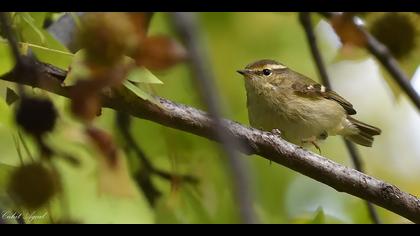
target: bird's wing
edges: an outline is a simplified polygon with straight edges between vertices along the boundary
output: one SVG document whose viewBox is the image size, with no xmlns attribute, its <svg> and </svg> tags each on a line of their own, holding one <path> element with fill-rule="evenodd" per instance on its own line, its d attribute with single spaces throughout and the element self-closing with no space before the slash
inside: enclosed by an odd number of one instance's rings
<svg viewBox="0 0 420 236">
<path fill-rule="evenodd" d="M 318 97 L 319 98 L 323 97 L 324 98 L 333 100 L 340 104 L 346 111 L 348 115 L 352 115 L 356 114 L 356 110 L 354 109 L 352 104 L 339 95 L 335 92 L 329 89 L 324 86 L 319 84 L 312 80 L 306 77 L 300 77 L 300 79 L 295 81 L 292 85 L 292 89 L 294 89 L 295 93 L 300 94 L 298 95 L 316 98 Z"/>
</svg>

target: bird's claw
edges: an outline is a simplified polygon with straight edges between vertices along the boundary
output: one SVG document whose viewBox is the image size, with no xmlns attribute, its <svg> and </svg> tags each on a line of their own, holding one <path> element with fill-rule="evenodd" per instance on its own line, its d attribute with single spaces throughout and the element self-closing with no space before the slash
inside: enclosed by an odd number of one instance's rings
<svg viewBox="0 0 420 236">
<path fill-rule="evenodd" d="M 306 143 L 310 143 L 318 150 L 319 154 L 321 154 L 321 150 L 317 143 L 316 144 L 316 139 L 312 138 L 308 138 L 310 139 L 306 139 L 302 140 L 302 144 Z"/>
</svg>

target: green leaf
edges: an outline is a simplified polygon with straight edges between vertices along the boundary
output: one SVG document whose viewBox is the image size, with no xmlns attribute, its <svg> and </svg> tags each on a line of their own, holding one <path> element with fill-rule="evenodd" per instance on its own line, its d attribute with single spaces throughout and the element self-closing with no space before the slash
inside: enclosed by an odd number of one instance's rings
<svg viewBox="0 0 420 236">
<path fill-rule="evenodd" d="M 131 82 L 127 80 L 126 79 L 123 83 L 124 86 L 136 95 L 144 100 L 150 101 L 151 102 L 157 105 L 160 105 L 159 101 L 150 94 L 146 92 L 142 89 L 138 87 L 134 84 Z"/>
<path fill-rule="evenodd" d="M 307 223 L 312 224 L 325 224 L 325 215 L 323 210 L 322 207 L 319 207 L 316 212 L 316 214 L 314 218 L 310 221 Z"/>
<path fill-rule="evenodd" d="M 52 14 L 48 12 L 29 12 L 29 14 L 32 18 L 35 26 L 40 29 L 42 29 L 44 24 L 44 22 L 48 14 Z"/>
<path fill-rule="evenodd" d="M 8 43 L 5 41 L 0 41 L 0 59 L 1 57 L 0 64 L 0 75 L 2 75 L 8 72 L 12 69 L 13 69 L 15 63 L 14 59 L 11 54 L 11 50 Z"/>
<path fill-rule="evenodd" d="M 86 79 L 89 78 L 90 72 L 89 68 L 88 68 L 84 62 L 85 56 L 85 50 L 81 50 L 77 51 L 74 55 L 73 60 L 70 67 L 71 68 L 67 74 L 66 79 L 65 77 L 64 83 L 66 86 L 70 86 L 75 84 L 78 80 L 82 79 Z"/>
<path fill-rule="evenodd" d="M 3 126 L 9 127 L 13 124 L 13 120 L 12 118 L 13 112 L 12 112 L 10 107 L 9 106 L 6 102 L 5 99 L 1 99 L 0 104 L 0 125 L 5 125 Z"/>
<path fill-rule="evenodd" d="M 58 41 L 45 30 L 41 28 L 37 27 L 43 20 L 43 16 L 39 15 L 33 14 L 34 18 L 30 13 L 20 13 L 16 15 L 16 25 L 17 29 L 20 33 L 21 39 L 20 37 L 21 43 L 28 43 L 36 57 L 41 61 L 54 65 L 63 69 L 67 69 L 71 62 L 73 56 L 65 46 Z"/>
<path fill-rule="evenodd" d="M 70 53 L 69 50 L 58 41 L 50 35 L 46 33 L 46 47 L 44 48 L 37 47 L 37 48 L 33 46 L 31 48 L 34 53 L 40 61 L 48 63 L 56 66 L 62 69 L 68 69 L 68 67 L 71 63 L 73 58 L 73 54 Z M 36 42 L 31 43 L 36 45 Z"/>
<path fill-rule="evenodd" d="M 130 82 L 141 83 L 158 84 L 162 84 L 164 83 L 160 80 L 151 72 L 146 68 L 144 67 L 138 67 L 140 68 L 136 68 L 130 71 L 129 75 L 127 76 L 127 80 L 132 81 Z"/>
<path fill-rule="evenodd" d="M 6 101 L 7 105 L 11 105 L 19 99 L 19 97 L 16 92 L 8 87 L 6 89 Z"/>
<path fill-rule="evenodd" d="M 18 13 L 24 22 L 28 24 L 32 30 L 36 33 L 41 41 L 42 46 L 43 45 L 46 43 L 46 39 L 43 32 L 41 30 L 36 24 L 36 23 L 33 17 L 27 12 L 20 12 L 22 13 Z M 38 23 L 39 25 L 39 22 Z"/>
</svg>

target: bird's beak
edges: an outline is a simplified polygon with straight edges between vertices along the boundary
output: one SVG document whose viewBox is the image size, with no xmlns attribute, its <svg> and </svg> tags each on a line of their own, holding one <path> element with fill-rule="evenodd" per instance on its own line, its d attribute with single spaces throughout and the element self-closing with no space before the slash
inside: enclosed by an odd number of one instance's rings
<svg viewBox="0 0 420 236">
<path fill-rule="evenodd" d="M 245 75 L 249 73 L 249 71 L 247 70 L 237 70 L 238 73 L 242 75 Z"/>
</svg>

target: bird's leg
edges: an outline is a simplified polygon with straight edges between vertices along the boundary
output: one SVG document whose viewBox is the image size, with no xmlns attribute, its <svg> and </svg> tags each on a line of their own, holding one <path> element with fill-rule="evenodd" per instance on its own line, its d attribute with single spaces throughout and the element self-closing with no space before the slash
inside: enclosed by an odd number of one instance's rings
<svg viewBox="0 0 420 236">
<path fill-rule="evenodd" d="M 272 132 L 271 133 L 281 138 L 282 138 L 282 132 L 278 129 L 274 129 L 270 131 Z M 269 162 L 270 166 L 272 163 L 271 159 Z"/>
<path fill-rule="evenodd" d="M 304 144 L 305 143 L 310 143 L 315 146 L 315 147 L 319 152 L 319 154 L 321 154 L 321 150 L 317 143 L 316 144 L 317 138 L 316 136 L 312 136 L 312 137 L 306 139 L 302 139 L 302 141 L 300 141 Z"/>
</svg>

